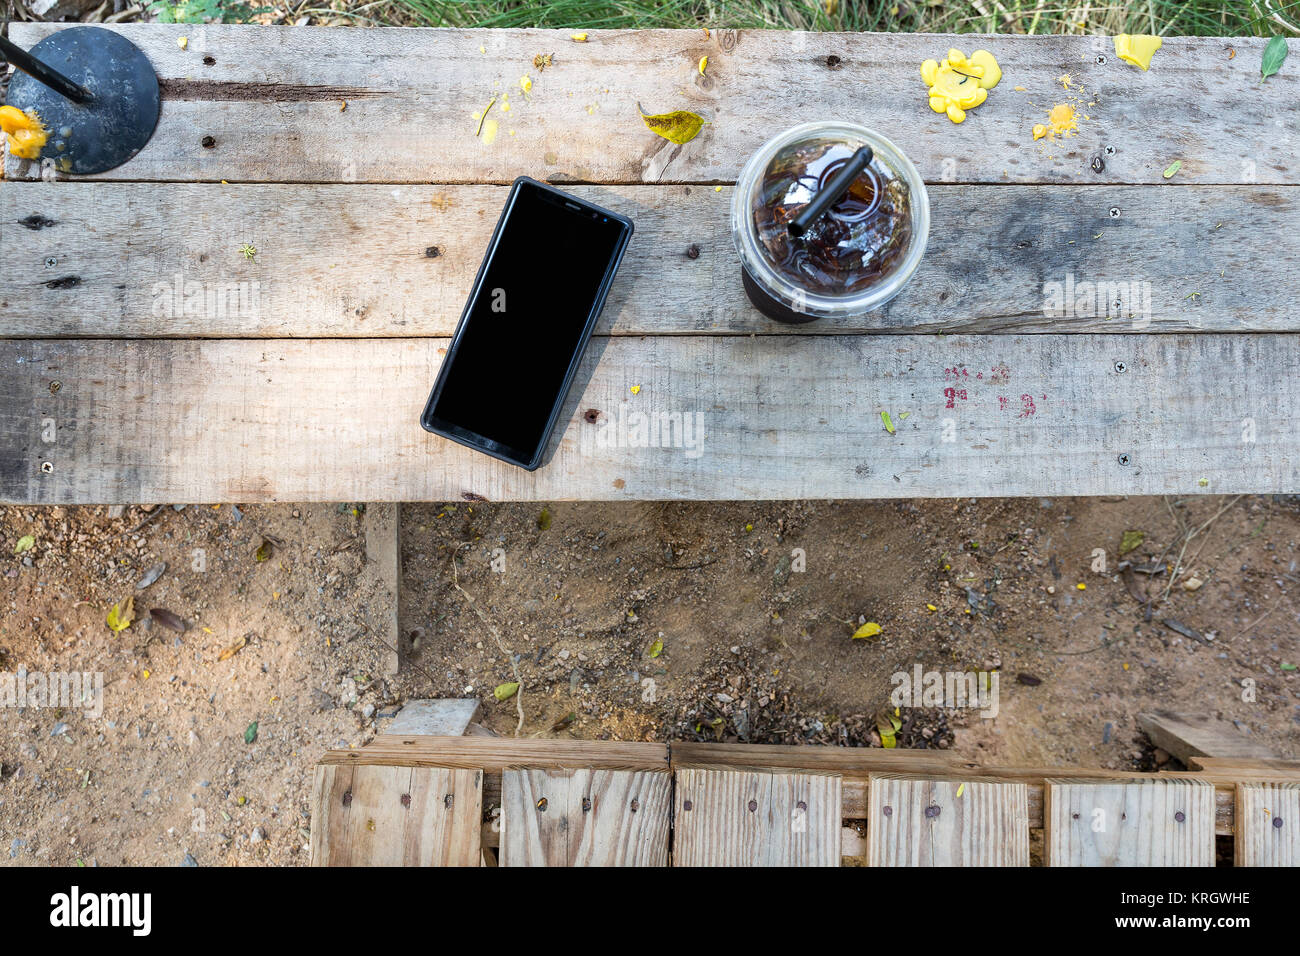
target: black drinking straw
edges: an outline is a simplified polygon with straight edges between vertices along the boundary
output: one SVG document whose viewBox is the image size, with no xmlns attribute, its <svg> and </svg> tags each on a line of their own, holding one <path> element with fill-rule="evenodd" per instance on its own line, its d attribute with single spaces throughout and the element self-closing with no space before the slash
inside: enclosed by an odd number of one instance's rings
<svg viewBox="0 0 1300 956">
<path fill-rule="evenodd" d="M 88 103 L 92 96 L 91 92 L 28 53 L 4 37 L 0 35 L 0 55 L 11 64 L 66 98 L 80 104 Z"/>
<path fill-rule="evenodd" d="M 830 207 L 839 202 L 859 175 L 863 172 L 873 159 L 873 150 L 868 146 L 864 145 L 857 150 L 827 184 L 788 224 L 788 231 L 794 238 L 802 237 L 808 230 Z"/>
</svg>

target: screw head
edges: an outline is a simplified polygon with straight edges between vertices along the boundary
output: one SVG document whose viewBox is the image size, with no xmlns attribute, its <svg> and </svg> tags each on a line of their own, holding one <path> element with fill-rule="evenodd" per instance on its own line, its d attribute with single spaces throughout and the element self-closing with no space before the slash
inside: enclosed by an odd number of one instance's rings
<svg viewBox="0 0 1300 956">
<path fill-rule="evenodd" d="M 56 257 L 50 256 L 45 259 L 44 262 L 46 268 L 53 268 L 57 265 L 58 261 Z"/>
<path fill-rule="evenodd" d="M 1120 208 L 1116 206 L 1112 206 L 1109 210 L 1109 214 L 1110 218 L 1119 218 L 1121 214 Z"/>
<path fill-rule="evenodd" d="M 1105 54 L 1099 54 L 1095 57 L 1095 61 L 1097 65 L 1104 65 L 1107 61 Z"/>
<path fill-rule="evenodd" d="M 1185 822 L 1186 817 L 1184 812 L 1180 810 L 1175 813 L 1175 820 L 1180 823 Z"/>
<path fill-rule="evenodd" d="M 50 394 L 56 394 L 61 390 L 62 385 L 61 381 L 55 380 L 50 382 L 49 388 Z"/>
<path fill-rule="evenodd" d="M 1272 825 L 1274 828 L 1281 829 L 1283 826 L 1283 821 L 1281 817 L 1274 817 L 1272 821 Z"/>
<path fill-rule="evenodd" d="M 1115 146 L 1111 145 L 1106 145 L 1104 148 L 1104 153 L 1109 156 L 1115 155 L 1117 151 Z"/>
<path fill-rule="evenodd" d="M 1120 465 L 1124 466 L 1128 466 L 1131 460 L 1129 455 L 1126 453 L 1119 455 L 1117 460 Z"/>
<path fill-rule="evenodd" d="M 1127 370 L 1127 365 L 1123 360 L 1114 362 L 1114 369 L 1117 373 L 1124 374 Z"/>
</svg>

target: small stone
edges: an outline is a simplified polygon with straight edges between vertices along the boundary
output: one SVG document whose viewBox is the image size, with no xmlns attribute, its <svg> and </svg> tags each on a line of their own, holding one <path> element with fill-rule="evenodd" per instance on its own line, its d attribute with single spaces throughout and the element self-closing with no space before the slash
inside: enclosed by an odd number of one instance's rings
<svg viewBox="0 0 1300 956">
<path fill-rule="evenodd" d="M 64 722 L 58 722 L 51 731 L 50 736 L 54 737 L 66 734 L 69 729 L 69 725 Z"/>
<path fill-rule="evenodd" d="M 194 858 L 189 852 L 186 852 L 180 866 L 183 867 L 198 867 L 197 861 Z"/>
<path fill-rule="evenodd" d="M 265 831 L 260 827 L 255 827 L 250 835 L 250 843 L 255 844 L 265 841 Z"/>
<path fill-rule="evenodd" d="M 568 660 L 571 655 L 570 651 L 567 649 L 562 649 L 557 655 L 560 660 Z"/>
<path fill-rule="evenodd" d="M 362 709 L 362 714 L 363 718 L 368 719 L 372 718 L 376 709 L 373 704 L 365 704 Z"/>
<path fill-rule="evenodd" d="M 1201 588 L 1204 582 L 1200 579 L 1194 576 L 1187 579 L 1183 582 L 1182 586 L 1185 591 L 1193 592 Z"/>
<path fill-rule="evenodd" d="M 1158 766 L 1163 765 L 1169 762 L 1172 756 L 1166 751 L 1160 748 L 1155 748 L 1153 751 L 1153 759 Z"/>
</svg>

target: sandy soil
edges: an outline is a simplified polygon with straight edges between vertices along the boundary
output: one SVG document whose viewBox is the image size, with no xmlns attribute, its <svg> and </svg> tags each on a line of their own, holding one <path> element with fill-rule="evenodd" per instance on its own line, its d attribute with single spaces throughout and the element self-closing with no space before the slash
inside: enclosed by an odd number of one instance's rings
<svg viewBox="0 0 1300 956">
<path fill-rule="evenodd" d="M 305 864 L 311 769 L 325 748 L 360 746 L 385 728 L 403 699 L 475 695 L 484 701 L 483 724 L 505 733 L 544 736 L 880 745 L 897 671 L 998 671 L 997 717 L 930 706 L 899 708 L 899 746 L 944 747 L 984 761 L 1150 769 L 1163 760 L 1136 727 L 1136 713 L 1155 708 L 1214 713 L 1281 756 L 1296 757 L 1300 719 L 1300 507 L 1288 499 L 1023 499 L 869 503 L 424 505 L 403 508 L 403 629 L 413 645 L 401 675 L 382 675 L 387 607 L 376 571 L 366 564 L 362 506 L 131 507 L 114 517 L 107 508 L 0 508 L 0 565 L 5 597 L 0 640 L 0 672 L 100 671 L 105 681 L 101 716 L 74 700 L 59 706 L 0 706 L 0 864 Z M 133 595 L 135 621 L 116 634 L 104 622 L 110 606 Z M 1156 574 L 1117 572 L 1125 530 L 1145 533 L 1124 559 Z M 183 633 L 153 619 L 153 607 L 183 618 Z M 523 694 L 497 702 L 494 687 L 518 680 Z M 168 569 L 144 590 L 136 583 L 161 561 Z M 865 621 L 881 625 L 874 638 L 851 638 Z M 1105 571 L 1094 571 L 1095 548 L 1105 551 Z"/>
</svg>

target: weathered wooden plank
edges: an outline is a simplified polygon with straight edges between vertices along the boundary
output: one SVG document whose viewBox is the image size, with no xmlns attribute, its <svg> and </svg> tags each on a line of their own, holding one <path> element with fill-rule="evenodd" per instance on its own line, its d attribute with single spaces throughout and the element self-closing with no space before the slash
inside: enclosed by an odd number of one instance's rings
<svg viewBox="0 0 1300 956">
<path fill-rule="evenodd" d="M 761 499 L 979 495 L 1293 492 L 1300 488 L 1300 426 L 1288 403 L 1300 365 L 1300 335 L 1200 335 L 1136 336 L 889 336 L 608 338 L 594 341 L 566 410 L 567 426 L 543 469 L 527 473 L 422 432 L 417 422 L 445 340 L 7 340 L 0 349 L 0 500 L 24 502 L 354 500 L 446 500 L 479 495 L 491 500 Z M 880 412 L 889 411 L 897 433 L 884 431 Z"/>
<path fill-rule="evenodd" d="M 325 765 L 439 767 L 478 769 L 497 774 L 512 766 L 545 766 L 552 769 L 602 769 L 665 770 L 669 768 L 667 744 L 645 742 L 523 739 L 500 737 L 442 737 L 422 735 L 409 737 L 379 735 L 369 744 L 359 749 L 327 751 L 318 763 Z"/>
<path fill-rule="evenodd" d="M 870 780 L 870 804 L 868 820 L 868 865 L 887 867 L 987 866 L 1029 866 L 1029 832 L 1028 787 L 1022 783 L 995 782 L 972 779 L 872 774 Z"/>
<path fill-rule="evenodd" d="M 673 866 L 840 866 L 841 855 L 841 782 L 838 774 L 786 773 L 761 770 L 712 770 L 683 767 L 675 772 Z"/>
<path fill-rule="evenodd" d="M 1046 780 L 1045 801 L 1044 864 L 1050 866 L 1215 866 L 1215 825 L 1214 786 L 1209 782 L 1187 778 L 1173 779 L 1154 777 L 1122 782 L 1087 783 L 1056 778 Z"/>
<path fill-rule="evenodd" d="M 1234 865 L 1241 866 L 1300 867 L 1300 783 L 1249 783 L 1237 785 L 1236 794 L 1236 820 L 1234 838 Z"/>
<path fill-rule="evenodd" d="M 387 729 L 387 735 L 399 737 L 416 735 L 439 736 L 459 736 L 466 733 L 480 711 L 480 702 L 473 698 L 411 699 L 405 702 Z"/>
<path fill-rule="evenodd" d="M 367 565 L 373 568 L 373 572 L 380 582 L 387 605 L 385 617 L 386 629 L 381 638 L 386 645 L 384 660 L 385 673 L 398 674 L 404 657 L 403 645 L 404 641 L 400 624 L 400 593 L 401 589 L 400 554 L 400 502 L 373 503 L 366 509 L 364 520 Z"/>
<path fill-rule="evenodd" d="M 672 779 L 669 771 L 570 770 L 514 768 L 503 771 L 500 865 L 505 866 L 668 866 Z"/>
<path fill-rule="evenodd" d="M 113 26 L 145 49 L 163 82 L 162 113 L 156 135 L 138 156 L 104 178 L 147 180 L 455 182 L 507 181 L 519 173 L 559 180 L 612 182 L 733 180 L 741 163 L 772 133 L 805 118 L 849 117 L 884 132 L 909 153 L 927 180 L 975 182 L 1162 182 L 1161 171 L 1176 157 L 1184 164 L 1174 183 L 1295 183 L 1298 170 L 1293 127 L 1284 119 L 1300 95 L 1300 80 L 1292 70 L 1257 82 L 1264 39 L 1166 38 L 1148 74 L 1120 62 L 1106 37 L 861 34 L 760 31 L 588 31 L 589 43 L 575 44 L 566 30 L 422 30 L 132 24 Z M 918 65 L 955 47 L 992 49 L 1005 72 L 1000 86 L 959 128 L 929 109 Z M 695 109 L 712 122 L 696 140 L 679 148 L 644 129 L 635 109 L 638 100 L 649 110 Z M 1031 130 L 1055 103 L 1074 99 L 1081 109 L 1080 134 L 1054 145 L 1032 141 Z M 508 91 L 511 111 L 498 102 L 489 117 L 500 125 L 494 138 L 478 135 L 475 114 Z M 25 47 L 59 27 L 55 24 L 13 23 L 12 38 Z M 555 53 L 555 65 L 541 74 L 531 66 L 537 53 Z M 1169 117 L 1169 89 L 1179 90 L 1178 119 Z M 30 165 L 9 160 L 6 174 L 15 179 Z M 528 97 L 518 87 L 524 73 L 534 79 Z M 696 64 L 707 54 L 710 68 L 701 77 Z M 1067 72 L 1073 79 L 1068 92 L 1058 79 Z M 1089 168 L 1099 152 L 1105 169 Z"/>
<path fill-rule="evenodd" d="M 1180 714 L 1162 710 L 1139 713 L 1136 721 L 1153 743 L 1186 764 L 1194 757 L 1205 756 L 1241 759 L 1266 759 L 1274 756 L 1270 750 L 1224 721 L 1205 714 Z"/>
<path fill-rule="evenodd" d="M 810 334 L 906 331 L 987 332 L 1295 331 L 1300 325 L 1290 298 L 1300 260 L 1300 189 L 1247 186 L 1170 189 L 1145 186 L 938 186 L 930 190 L 935 224 L 922 266 L 905 291 L 885 308 L 864 316 L 790 327 L 767 319 L 750 306 L 740 284 L 740 267 L 729 232 L 730 187 L 670 186 L 576 186 L 573 192 L 633 216 L 638 228 L 597 331 L 603 334 Z M 6 283 L 0 295 L 0 335 L 27 337 L 303 337 L 448 336 L 453 332 L 507 191 L 502 186 L 112 184 L 8 183 L 0 192 L 0 245 L 6 252 Z M 258 250 L 251 261 L 238 251 L 246 243 Z"/>
<path fill-rule="evenodd" d="M 480 862 L 480 836 L 482 812 L 482 772 L 478 770 L 376 766 L 317 765 L 314 781 L 311 838 L 311 863 L 316 866 L 477 866 Z"/>
</svg>

